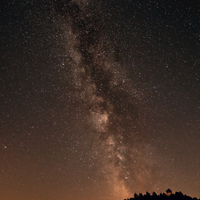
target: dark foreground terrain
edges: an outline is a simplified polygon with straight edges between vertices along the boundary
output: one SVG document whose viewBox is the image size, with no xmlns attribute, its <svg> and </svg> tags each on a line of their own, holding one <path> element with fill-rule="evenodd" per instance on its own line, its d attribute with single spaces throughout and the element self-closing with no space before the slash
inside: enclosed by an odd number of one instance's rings
<svg viewBox="0 0 200 200">
<path fill-rule="evenodd" d="M 183 193 L 181 192 L 176 192 L 175 194 L 169 193 L 160 193 L 158 196 L 154 191 L 152 195 L 149 193 L 147 191 L 145 195 L 144 195 L 140 193 L 139 195 L 137 194 L 134 195 L 134 197 L 126 199 L 123 200 L 200 200 L 200 199 L 199 199 L 195 197 L 193 198 L 189 196 L 181 194 Z"/>
</svg>

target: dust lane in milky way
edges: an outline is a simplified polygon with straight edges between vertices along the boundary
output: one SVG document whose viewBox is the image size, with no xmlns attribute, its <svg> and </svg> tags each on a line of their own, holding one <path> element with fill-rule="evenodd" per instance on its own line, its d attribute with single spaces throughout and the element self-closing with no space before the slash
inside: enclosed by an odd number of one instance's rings
<svg viewBox="0 0 200 200">
<path fill-rule="evenodd" d="M 141 187 L 145 187 L 145 180 L 151 179 L 151 173 L 152 167 L 150 158 L 145 158 L 144 149 L 146 150 L 142 140 L 134 131 L 138 118 L 137 103 L 137 92 L 130 87 L 131 83 L 123 72 L 119 65 L 114 58 L 107 56 L 109 49 L 108 45 L 109 40 L 106 41 L 106 36 L 103 18 L 103 14 L 86 2 L 81 5 L 74 1 L 70 1 L 66 4 L 59 2 L 56 7 L 64 17 L 70 28 L 69 32 L 74 39 L 73 44 L 70 45 L 71 58 L 73 62 L 72 66 L 75 70 L 76 75 L 74 77 L 79 77 L 79 87 L 81 100 L 88 110 L 90 126 L 89 134 L 92 134 L 95 139 L 93 146 L 94 157 L 96 156 L 102 164 L 101 168 L 107 177 L 109 185 L 113 187 L 113 194 L 121 198 L 132 195 L 129 190 L 133 187 L 133 180 Z M 137 142 L 131 142 L 139 139 L 139 144 L 141 148 L 139 150 Z M 92 9 L 95 13 L 90 13 Z M 134 185 L 135 189 L 138 186 Z"/>
</svg>

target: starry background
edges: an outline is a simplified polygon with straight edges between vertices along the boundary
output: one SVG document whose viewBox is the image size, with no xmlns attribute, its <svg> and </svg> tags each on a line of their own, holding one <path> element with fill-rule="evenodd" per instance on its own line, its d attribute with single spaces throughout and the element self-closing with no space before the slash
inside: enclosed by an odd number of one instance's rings
<svg viewBox="0 0 200 200">
<path fill-rule="evenodd" d="M 198 121 L 198 68 L 199 34 L 198 1 L 148 1 L 144 0 L 104 1 L 75 0 L 71 1 L 36 1 L 16 1 L 1 1 L 1 59 L 0 78 L 1 84 L 0 97 L 0 200 L 53 200 L 57 199 L 61 200 L 122 199 L 130 197 L 136 193 L 155 192 L 159 194 L 170 188 L 173 192 L 179 191 L 192 197 L 200 197 L 199 160 L 200 151 L 199 146 Z"/>
</svg>

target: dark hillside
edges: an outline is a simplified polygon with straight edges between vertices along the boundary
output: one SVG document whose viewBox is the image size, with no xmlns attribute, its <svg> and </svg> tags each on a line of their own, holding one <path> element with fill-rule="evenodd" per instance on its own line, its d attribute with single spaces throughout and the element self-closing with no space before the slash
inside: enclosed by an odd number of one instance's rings
<svg viewBox="0 0 200 200">
<path fill-rule="evenodd" d="M 175 192 L 175 194 L 172 194 L 172 192 L 169 188 L 166 192 L 166 194 L 164 193 L 160 193 L 158 196 L 154 191 L 151 196 L 150 192 L 149 194 L 147 191 L 145 195 L 144 193 L 144 195 L 140 193 L 139 195 L 135 193 L 134 196 L 134 197 L 126 199 L 123 200 L 199 200 L 195 197 L 193 198 L 189 196 L 181 194 L 183 193 L 181 192 Z"/>
</svg>

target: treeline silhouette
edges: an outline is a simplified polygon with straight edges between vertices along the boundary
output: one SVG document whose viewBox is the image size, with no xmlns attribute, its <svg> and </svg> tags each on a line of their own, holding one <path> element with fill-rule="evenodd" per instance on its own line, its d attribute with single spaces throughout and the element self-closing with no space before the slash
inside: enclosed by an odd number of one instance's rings
<svg viewBox="0 0 200 200">
<path fill-rule="evenodd" d="M 177 192 L 174 194 L 173 195 L 171 191 L 169 188 L 166 192 L 166 195 L 165 193 L 161 193 L 158 195 L 154 192 L 153 191 L 152 195 L 148 192 L 147 191 L 145 195 L 144 193 L 144 195 L 140 193 L 141 194 L 137 194 L 135 193 L 133 198 L 123 199 L 126 200 L 200 200 L 195 197 L 193 198 L 189 196 L 181 194 L 183 193 L 181 192 Z"/>
</svg>

